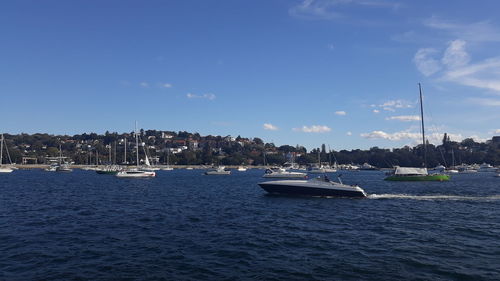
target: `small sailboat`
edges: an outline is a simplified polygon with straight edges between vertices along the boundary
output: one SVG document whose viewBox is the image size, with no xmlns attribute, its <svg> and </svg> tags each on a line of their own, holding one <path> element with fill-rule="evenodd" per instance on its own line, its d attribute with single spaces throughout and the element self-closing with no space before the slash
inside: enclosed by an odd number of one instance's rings
<svg viewBox="0 0 500 281">
<path fill-rule="evenodd" d="M 138 139 L 137 126 L 137 122 L 136 125 L 135 132 L 136 148 L 136 168 L 134 169 L 125 170 L 121 171 L 116 174 L 116 177 L 123 178 L 144 178 L 155 177 L 156 173 L 153 171 L 145 171 L 139 168 L 139 148 Z"/>
<path fill-rule="evenodd" d="M 59 146 L 59 162 L 58 166 L 57 166 L 55 171 L 58 172 L 72 172 L 72 170 L 69 165 L 68 163 L 63 163 L 62 148 L 60 143 Z"/>
<path fill-rule="evenodd" d="M 170 151 L 171 150 L 167 149 L 167 160 L 166 167 L 162 168 L 162 170 L 168 171 L 172 171 L 173 169 L 174 168 L 170 166 Z"/>
<path fill-rule="evenodd" d="M 1 134 L 0 145 L 0 173 L 9 173 L 14 172 L 12 171 L 15 170 L 10 167 L 3 165 L 3 149 L 5 142 L 3 134 Z M 10 158 L 6 144 L 5 146 L 6 152 L 10 162 Z M 10 163 L 11 165 L 13 164 L 11 163 Z"/>
<path fill-rule="evenodd" d="M 391 174 L 383 180 L 394 181 L 448 181 L 451 175 L 438 173 L 429 174 L 426 167 L 426 149 L 425 134 L 424 125 L 423 106 L 421 85 L 419 82 L 420 111 L 421 113 L 422 139 L 424 154 L 424 168 L 408 167 L 396 167 L 392 174 Z"/>
</svg>

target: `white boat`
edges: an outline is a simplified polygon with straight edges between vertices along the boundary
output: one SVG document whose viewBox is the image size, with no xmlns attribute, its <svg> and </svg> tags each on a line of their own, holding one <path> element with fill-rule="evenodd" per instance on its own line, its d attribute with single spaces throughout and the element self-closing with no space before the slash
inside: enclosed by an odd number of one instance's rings
<svg viewBox="0 0 500 281">
<path fill-rule="evenodd" d="M 326 172 L 325 168 L 321 166 L 322 167 L 310 167 L 307 171 L 308 173 L 315 174 L 321 174 L 326 173 Z"/>
<path fill-rule="evenodd" d="M 367 196 L 364 190 L 358 186 L 354 185 L 346 185 L 341 182 L 336 182 L 330 181 L 326 175 L 308 180 L 284 180 L 263 182 L 258 184 L 264 190 L 272 194 L 279 194 L 292 195 L 309 196 L 332 197 L 348 197 L 363 198 Z"/>
<path fill-rule="evenodd" d="M 308 174 L 299 172 L 288 171 L 282 168 L 270 168 L 265 170 L 265 175 L 264 173 L 263 178 L 306 178 Z"/>
<path fill-rule="evenodd" d="M 484 163 L 479 166 L 478 172 L 496 172 L 497 169 L 489 164 L 485 163 Z"/>
<path fill-rule="evenodd" d="M 57 169 L 59 165 L 57 163 L 53 163 L 49 165 L 50 166 L 46 168 L 45 171 L 51 172 L 55 172 Z"/>
<path fill-rule="evenodd" d="M 145 171 L 138 169 L 129 169 L 131 170 L 126 170 L 118 172 L 116 175 L 116 177 L 125 178 L 142 178 L 155 177 L 156 175 L 156 173 L 151 171 Z"/>
<path fill-rule="evenodd" d="M 69 166 L 68 164 L 61 164 L 57 166 L 56 169 L 57 172 L 72 172 L 72 170 Z"/>
<path fill-rule="evenodd" d="M 138 139 L 137 126 L 137 122 L 136 124 L 135 132 L 136 146 L 136 162 L 137 168 L 133 169 L 125 170 L 121 171 L 116 174 L 116 177 L 123 178 L 146 178 L 155 177 L 156 173 L 153 171 L 149 171 L 141 170 L 139 167 L 139 150 Z"/>
<path fill-rule="evenodd" d="M 204 174 L 207 175 L 230 175 L 231 173 L 231 171 L 229 170 L 225 170 L 225 167 L 223 166 L 219 166 L 219 167 L 207 170 Z"/>
<path fill-rule="evenodd" d="M 237 169 L 237 171 L 243 172 L 248 170 L 247 169 L 247 168 L 243 166 L 239 166 Z"/>
<path fill-rule="evenodd" d="M 13 172 L 13 169 L 11 167 L 3 165 L 3 149 L 5 141 L 4 138 L 3 134 L 1 134 L 0 145 L 0 173 L 9 173 Z M 10 161 L 10 156 L 8 152 L 7 146 L 5 144 L 5 148 Z M 12 163 L 11 164 L 12 166 Z"/>
</svg>

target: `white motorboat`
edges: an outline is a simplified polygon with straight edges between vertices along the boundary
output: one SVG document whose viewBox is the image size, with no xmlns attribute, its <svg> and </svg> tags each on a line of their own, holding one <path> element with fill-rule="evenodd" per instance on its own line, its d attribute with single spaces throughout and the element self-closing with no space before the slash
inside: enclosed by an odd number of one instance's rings
<svg viewBox="0 0 500 281">
<path fill-rule="evenodd" d="M 329 180 L 327 176 L 321 176 L 308 180 L 284 180 L 264 182 L 257 184 L 263 189 L 269 193 L 274 194 L 296 195 L 305 196 L 335 197 L 348 197 L 363 198 L 368 196 L 363 189 L 355 185 L 347 185 L 340 182 L 334 182 Z"/>
<path fill-rule="evenodd" d="M 5 141 L 4 138 L 3 134 L 1 134 L 0 145 L 0 173 L 9 173 L 13 172 L 14 168 L 13 170 L 12 167 L 2 165 L 3 163 L 3 149 Z M 7 149 L 7 148 L 6 144 L 5 147 L 9 159 L 10 161 L 10 156 Z M 12 166 L 12 163 L 11 164 Z"/>
<path fill-rule="evenodd" d="M 153 171 L 147 170 L 141 170 L 139 166 L 139 150 L 137 127 L 137 122 L 136 125 L 135 131 L 136 149 L 136 163 L 137 167 L 134 169 L 125 170 L 121 171 L 116 174 L 116 177 L 123 178 L 146 178 L 155 177 L 156 175 L 157 174 Z"/>
<path fill-rule="evenodd" d="M 243 172 L 247 170 L 247 168 L 243 166 L 239 166 L 237 169 L 237 171 Z"/>
<path fill-rule="evenodd" d="M 137 169 L 130 169 L 132 170 L 127 170 L 121 171 L 116 174 L 116 177 L 125 178 L 140 178 L 155 177 L 156 175 L 156 173 L 152 171 L 145 171 Z"/>
<path fill-rule="evenodd" d="M 308 174 L 299 172 L 288 171 L 282 168 L 270 168 L 265 170 L 265 174 L 262 176 L 265 178 L 306 178 Z"/>
<path fill-rule="evenodd" d="M 225 170 L 225 167 L 223 166 L 219 166 L 219 167 L 207 170 L 204 174 L 207 175 L 230 175 L 231 173 L 231 171 L 229 170 Z"/>
</svg>

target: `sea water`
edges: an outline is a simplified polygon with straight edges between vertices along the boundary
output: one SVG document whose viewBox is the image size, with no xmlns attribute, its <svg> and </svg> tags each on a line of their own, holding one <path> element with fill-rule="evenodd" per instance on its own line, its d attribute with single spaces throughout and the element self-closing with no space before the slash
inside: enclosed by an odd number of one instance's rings
<svg viewBox="0 0 500 281">
<path fill-rule="evenodd" d="M 37 170 L 17 170 L 10 174 L 0 175 L 0 280 L 500 280 L 500 178 L 495 178 L 493 173 L 454 174 L 449 182 L 383 182 L 384 174 L 377 171 L 341 172 L 343 183 L 360 185 L 370 195 L 365 199 L 269 196 L 256 184 L 262 181 L 263 170 L 234 171 L 228 176 L 204 176 L 201 170 L 158 171 L 155 179 L 125 179 L 79 170 L 69 173 L 54 173 Z"/>
</svg>

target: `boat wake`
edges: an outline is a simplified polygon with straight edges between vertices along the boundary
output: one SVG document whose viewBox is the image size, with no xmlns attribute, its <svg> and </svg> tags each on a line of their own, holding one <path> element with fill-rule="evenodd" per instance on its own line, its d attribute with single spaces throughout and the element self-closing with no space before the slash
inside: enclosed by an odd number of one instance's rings
<svg viewBox="0 0 500 281">
<path fill-rule="evenodd" d="M 443 200 L 466 201 L 493 201 L 500 200 L 500 195 L 478 196 L 471 196 L 449 195 L 420 195 L 398 194 L 372 194 L 368 195 L 368 199 L 399 199 L 422 200 Z"/>
</svg>

